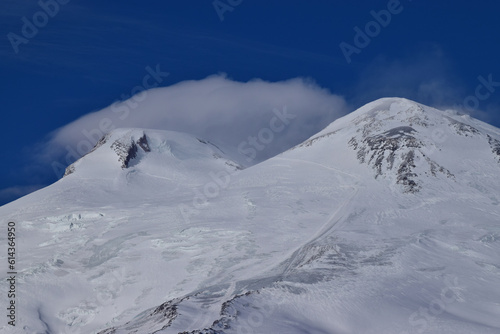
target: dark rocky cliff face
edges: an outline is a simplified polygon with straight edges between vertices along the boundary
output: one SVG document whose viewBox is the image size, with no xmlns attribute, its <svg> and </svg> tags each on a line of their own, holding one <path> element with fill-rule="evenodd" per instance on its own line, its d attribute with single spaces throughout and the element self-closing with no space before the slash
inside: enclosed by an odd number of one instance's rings
<svg viewBox="0 0 500 334">
<path fill-rule="evenodd" d="M 500 163 L 500 141 L 496 139 L 495 139 L 488 135 L 488 141 L 491 147 L 492 151 L 495 156 L 496 160 Z"/>
<path fill-rule="evenodd" d="M 118 156 L 118 159 L 121 163 L 121 167 L 124 169 L 129 167 L 132 160 L 136 158 L 140 150 L 146 153 L 151 151 L 147 137 L 145 133 L 138 139 L 134 141 L 131 137 L 129 142 L 122 138 L 113 142 L 110 147 L 113 149 Z M 91 153 L 100 147 L 107 143 L 110 137 L 109 134 L 104 136 L 99 140 L 91 151 L 83 156 L 82 158 L 87 155 Z M 63 176 L 64 177 L 69 175 L 75 172 L 75 163 L 74 163 L 67 167 Z"/>
<path fill-rule="evenodd" d="M 148 142 L 147 138 L 145 134 L 135 141 L 131 138 L 129 143 L 124 142 L 120 140 L 115 141 L 110 147 L 115 151 L 119 158 L 119 160 L 122 164 L 122 168 L 124 169 L 129 167 L 131 161 L 136 158 L 139 151 L 139 149 L 147 153 L 151 151 Z"/>
<path fill-rule="evenodd" d="M 383 122 L 372 114 L 366 115 L 354 121 L 359 125 L 358 134 L 349 140 L 349 146 L 355 150 L 359 161 L 372 167 L 375 172 L 374 177 L 393 177 L 396 183 L 402 186 L 404 192 L 413 193 L 417 192 L 423 187 L 419 178 L 419 173 L 434 176 L 441 173 L 451 178 L 455 177 L 450 171 L 433 160 L 425 153 L 429 151 L 428 144 L 421 140 L 422 136 L 415 127 L 427 128 L 432 125 L 430 120 L 425 114 L 422 108 L 416 106 L 405 111 L 405 117 L 402 121 L 402 125 L 385 131 L 381 130 Z M 467 135 L 475 134 L 474 130 L 454 120 L 453 126 L 459 131 Z M 396 116 L 388 116 L 386 120 L 393 120 Z"/>
</svg>

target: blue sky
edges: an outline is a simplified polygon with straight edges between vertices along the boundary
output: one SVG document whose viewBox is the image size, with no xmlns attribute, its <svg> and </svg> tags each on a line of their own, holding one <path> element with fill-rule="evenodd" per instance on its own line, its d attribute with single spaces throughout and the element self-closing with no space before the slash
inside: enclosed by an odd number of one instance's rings
<svg viewBox="0 0 500 334">
<path fill-rule="evenodd" d="M 310 120 L 315 126 L 295 129 L 301 134 L 290 138 L 289 145 L 318 131 L 328 121 L 379 97 L 399 96 L 437 107 L 460 106 L 478 118 L 500 127 L 500 88 L 493 83 L 500 82 L 500 26 L 498 1 L 452 1 L 395 0 L 346 2 L 334 1 L 220 0 L 214 4 L 214 0 L 180 1 L 68 1 L 44 0 L 40 1 L 4 0 L 0 3 L 1 32 L 0 36 L 3 158 L 0 167 L 0 205 L 56 181 L 58 177 L 50 164 L 55 160 L 65 163 L 61 151 L 45 154 L 61 128 L 87 114 L 107 107 L 116 101 L 125 99 L 147 74 L 146 66 L 169 74 L 158 84 L 164 88 L 188 80 L 201 80 L 201 85 L 208 82 L 205 78 L 215 75 L 235 86 L 256 78 L 271 83 L 301 78 L 303 86 L 313 85 L 318 99 L 323 99 L 325 90 L 346 103 L 334 104 L 337 109 L 326 116 L 312 112 Z M 488 98 L 475 99 L 477 87 L 485 80 L 491 82 L 489 91 L 480 91 Z M 170 130 L 178 124 L 181 130 L 189 130 L 189 124 L 169 122 Z M 341 43 L 353 48 L 347 58 L 342 50 Z M 214 114 L 213 118 L 223 123 L 228 114 Z M 210 136 L 210 131 L 196 124 L 196 131 Z M 270 92 L 283 91 L 281 86 L 271 85 Z M 27 21 L 35 26 L 36 32 L 25 26 Z M 250 85 L 242 85 L 242 90 L 251 89 Z M 287 89 L 296 85 L 286 83 Z M 365 36 L 356 36 L 358 30 Z"/>
</svg>

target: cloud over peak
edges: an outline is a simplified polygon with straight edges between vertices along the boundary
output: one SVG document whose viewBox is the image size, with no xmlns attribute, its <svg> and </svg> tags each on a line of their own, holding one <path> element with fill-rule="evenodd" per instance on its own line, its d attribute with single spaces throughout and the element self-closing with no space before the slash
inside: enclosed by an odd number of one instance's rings
<svg viewBox="0 0 500 334">
<path fill-rule="evenodd" d="M 156 79 L 162 82 L 160 77 L 155 78 L 151 68 L 142 83 L 123 95 L 133 96 L 127 100 L 116 102 L 101 110 L 90 113 L 56 130 L 45 147 L 44 158 L 62 161 L 76 158 L 88 152 L 101 136 L 115 128 L 132 127 L 169 130 L 189 133 L 233 148 L 245 156 L 250 163 L 256 163 L 279 153 L 299 143 L 322 129 L 337 118 L 347 113 L 345 99 L 320 87 L 311 80 L 299 78 L 276 82 L 253 79 L 247 82 L 240 82 L 229 79 L 223 74 L 210 76 L 204 79 L 183 81 L 167 87 L 148 89 Z M 257 143 L 253 147 L 249 138 L 256 138 Z M 248 150 L 255 147 L 253 154 Z"/>
</svg>

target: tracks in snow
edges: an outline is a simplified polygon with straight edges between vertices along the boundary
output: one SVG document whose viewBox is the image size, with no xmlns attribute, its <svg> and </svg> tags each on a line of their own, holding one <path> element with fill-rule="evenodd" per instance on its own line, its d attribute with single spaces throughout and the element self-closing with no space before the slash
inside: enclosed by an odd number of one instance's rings
<svg viewBox="0 0 500 334">
<path fill-rule="evenodd" d="M 176 308 L 188 310 L 199 310 L 199 314 L 179 314 L 172 323 L 162 329 L 166 332 L 177 333 L 180 327 L 192 329 L 192 333 L 210 333 L 214 332 L 212 328 L 218 321 L 225 325 L 227 321 L 231 322 L 232 317 L 222 313 L 224 306 L 238 298 L 244 298 L 252 292 L 271 286 L 276 282 L 288 277 L 298 268 L 321 257 L 324 253 L 335 249 L 334 245 L 329 245 L 325 242 L 332 233 L 345 219 L 354 198 L 358 195 L 360 187 L 360 179 L 356 176 L 331 167 L 304 160 L 281 158 L 274 158 L 283 162 L 290 161 L 313 165 L 333 171 L 355 180 L 352 187 L 352 192 L 330 215 L 318 231 L 299 247 L 291 251 L 281 263 L 266 274 L 251 278 L 228 283 L 221 282 L 194 292 L 186 296 L 175 304 Z M 144 315 L 140 321 L 148 324 L 148 316 Z"/>
<path fill-rule="evenodd" d="M 284 160 L 304 163 L 319 166 L 348 176 L 357 179 L 356 186 L 352 186 L 353 190 L 352 194 L 340 204 L 340 206 L 329 216 L 327 220 L 314 236 L 313 236 L 301 246 L 296 249 L 279 267 L 280 276 L 285 277 L 295 269 L 311 260 L 320 256 L 328 248 L 328 245 L 321 245 L 321 241 L 327 238 L 331 233 L 339 224 L 344 218 L 348 210 L 346 210 L 350 205 L 359 192 L 359 178 L 355 175 L 344 172 L 337 169 L 313 162 L 304 160 L 283 158 L 275 158 L 278 160 Z"/>
</svg>

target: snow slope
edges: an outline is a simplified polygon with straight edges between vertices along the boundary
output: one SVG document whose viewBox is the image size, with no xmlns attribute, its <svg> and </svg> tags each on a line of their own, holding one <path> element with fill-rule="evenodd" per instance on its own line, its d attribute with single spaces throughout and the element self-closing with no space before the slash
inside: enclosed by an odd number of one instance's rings
<svg viewBox="0 0 500 334">
<path fill-rule="evenodd" d="M 500 130 L 475 119 L 449 111 L 436 110 L 405 99 L 389 98 L 375 101 L 338 120 L 299 146 L 257 165 L 245 169 L 236 161 L 237 155 L 186 134 L 138 129 L 113 130 L 93 151 L 68 168 L 66 176 L 57 183 L 0 208 L 0 215 L 6 221 L 15 221 L 18 231 L 18 327 L 3 326 L 3 333 L 405 333 L 498 333 L 500 329 L 500 176 Z M 5 297 L 8 286 L 3 280 L 0 293 Z"/>
</svg>

